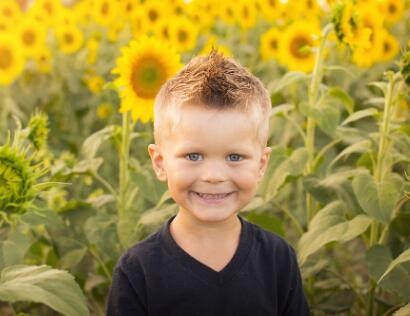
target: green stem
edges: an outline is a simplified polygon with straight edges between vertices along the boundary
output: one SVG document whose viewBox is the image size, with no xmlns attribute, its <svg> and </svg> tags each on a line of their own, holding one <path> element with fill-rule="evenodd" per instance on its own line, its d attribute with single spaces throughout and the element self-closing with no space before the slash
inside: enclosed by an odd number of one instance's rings
<svg viewBox="0 0 410 316">
<path fill-rule="evenodd" d="M 319 94 L 319 88 L 322 81 L 323 75 L 324 53 L 328 35 L 333 30 L 333 24 L 327 24 L 322 31 L 322 35 L 319 48 L 316 55 L 314 69 L 312 75 L 312 79 L 309 87 L 308 98 L 309 108 L 313 109 L 313 108 L 317 107 L 317 102 Z M 308 154 L 308 160 L 305 172 L 305 175 L 311 174 L 314 170 L 315 156 L 315 135 L 316 121 L 310 116 L 308 116 L 307 121 L 305 144 Z M 307 224 L 314 217 L 313 199 L 310 194 L 306 194 Z"/>
<path fill-rule="evenodd" d="M 303 235 L 304 231 L 301 225 L 295 216 L 286 208 L 282 206 L 274 201 L 272 201 L 274 205 L 283 211 L 290 219 L 294 224 L 296 228 L 300 235 Z"/>
<path fill-rule="evenodd" d="M 380 124 L 379 133 L 379 145 L 377 155 L 376 164 L 374 170 L 374 178 L 376 183 L 379 184 L 382 182 L 386 172 L 385 159 L 388 148 L 388 142 L 393 105 L 394 105 L 394 90 L 397 76 L 391 72 L 386 73 L 388 79 L 388 83 L 385 98 L 384 111 L 382 124 Z M 375 219 L 371 225 L 369 249 L 385 238 L 386 231 L 386 227 L 382 227 Z M 375 280 L 371 279 L 370 284 L 370 289 L 368 295 L 367 315 L 372 316 L 374 309 L 374 301 L 377 284 Z M 380 228 L 383 228 L 382 236 L 380 236 Z"/>
<path fill-rule="evenodd" d="M 125 112 L 122 117 L 123 118 L 122 123 L 122 133 L 119 164 L 120 173 L 119 184 L 118 212 L 119 220 L 120 221 L 124 219 L 125 213 L 125 207 L 127 200 L 128 180 L 129 182 L 128 175 L 129 147 L 130 147 L 130 131 L 129 112 Z"/>
<path fill-rule="evenodd" d="M 102 177 L 96 172 L 93 172 L 92 174 L 94 178 L 98 180 L 115 198 L 117 195 L 117 194 L 111 185 Z"/>
<path fill-rule="evenodd" d="M 111 283 L 112 279 L 112 276 L 109 269 L 108 269 L 106 265 L 101 258 L 97 252 L 93 247 L 94 246 L 89 246 L 88 249 L 89 251 L 92 255 L 98 262 L 101 266 L 110 283 Z"/>
</svg>

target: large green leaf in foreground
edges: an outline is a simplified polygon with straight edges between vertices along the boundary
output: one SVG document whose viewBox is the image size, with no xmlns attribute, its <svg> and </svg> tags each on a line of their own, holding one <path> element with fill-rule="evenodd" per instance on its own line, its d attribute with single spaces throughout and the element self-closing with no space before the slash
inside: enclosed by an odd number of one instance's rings
<svg viewBox="0 0 410 316">
<path fill-rule="evenodd" d="M 42 303 L 47 305 L 61 314 L 68 316 L 85 316 L 89 315 L 84 295 L 71 274 L 66 271 L 54 269 L 46 265 L 39 266 L 15 265 L 4 268 L 1 273 L 0 286 L 0 300 L 12 302 L 19 301 L 28 301 Z"/>
</svg>

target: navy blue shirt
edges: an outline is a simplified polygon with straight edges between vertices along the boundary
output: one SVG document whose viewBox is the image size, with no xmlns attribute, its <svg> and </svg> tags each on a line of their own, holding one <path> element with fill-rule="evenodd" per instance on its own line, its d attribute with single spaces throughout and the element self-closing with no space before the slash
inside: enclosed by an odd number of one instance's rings
<svg viewBox="0 0 410 316">
<path fill-rule="evenodd" d="M 239 244 L 231 260 L 219 273 L 192 257 L 177 244 L 170 233 L 169 225 L 176 215 L 166 221 L 160 229 L 129 249 L 122 255 L 115 268 L 105 313 L 109 316 L 165 315 L 216 316 L 236 315 L 234 316 L 281 315 L 303 316 L 309 314 L 307 302 L 303 292 L 302 282 L 294 250 L 285 240 L 237 215 L 241 222 L 241 231 Z"/>
</svg>

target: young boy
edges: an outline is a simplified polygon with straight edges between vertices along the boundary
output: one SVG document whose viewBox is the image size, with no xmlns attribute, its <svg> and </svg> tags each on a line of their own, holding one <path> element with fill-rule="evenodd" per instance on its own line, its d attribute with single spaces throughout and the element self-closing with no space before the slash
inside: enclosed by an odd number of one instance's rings
<svg viewBox="0 0 410 316">
<path fill-rule="evenodd" d="M 250 202 L 266 169 L 271 150 L 267 145 L 269 124 L 270 98 L 262 83 L 235 61 L 225 57 L 214 50 L 207 56 L 194 58 L 177 74 L 163 85 L 155 100 L 154 144 L 147 146 L 154 170 L 159 180 L 166 181 L 172 197 L 179 207 L 178 213 L 167 220 L 160 229 L 129 249 L 120 259 L 115 269 L 107 307 L 107 316 L 159 315 L 222 315 L 289 315 L 296 316 L 309 314 L 295 253 L 291 246 L 277 235 L 267 231 L 245 220 L 238 212 Z"/>
</svg>

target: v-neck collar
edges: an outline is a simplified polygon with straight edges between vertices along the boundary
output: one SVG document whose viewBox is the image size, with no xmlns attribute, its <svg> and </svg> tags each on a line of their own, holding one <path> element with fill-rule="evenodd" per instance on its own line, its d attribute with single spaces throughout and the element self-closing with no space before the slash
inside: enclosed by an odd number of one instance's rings
<svg viewBox="0 0 410 316">
<path fill-rule="evenodd" d="M 241 268 L 248 256 L 251 248 L 252 237 L 252 230 L 249 223 L 239 215 L 237 215 L 241 223 L 241 230 L 239 243 L 234 255 L 227 265 L 220 271 L 216 271 L 202 263 L 190 255 L 177 244 L 170 233 L 169 225 L 176 216 L 175 214 L 165 222 L 160 231 L 160 235 L 164 245 L 168 252 L 173 256 L 184 266 L 190 270 L 206 283 L 217 285 L 221 285 L 232 279 L 234 276 Z"/>
</svg>

